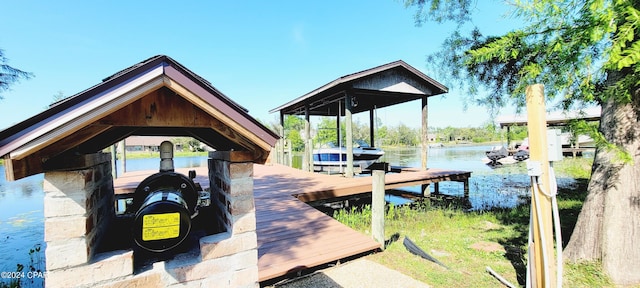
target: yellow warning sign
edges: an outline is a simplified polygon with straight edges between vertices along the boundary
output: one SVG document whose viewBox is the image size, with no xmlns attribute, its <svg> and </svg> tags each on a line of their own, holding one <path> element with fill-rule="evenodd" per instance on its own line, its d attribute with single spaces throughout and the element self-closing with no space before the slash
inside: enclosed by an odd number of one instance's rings
<svg viewBox="0 0 640 288">
<path fill-rule="evenodd" d="M 175 238 L 179 236 L 180 228 L 180 212 L 173 212 L 175 213 L 155 214 L 143 215 L 142 236 L 142 241 L 159 240 Z"/>
</svg>

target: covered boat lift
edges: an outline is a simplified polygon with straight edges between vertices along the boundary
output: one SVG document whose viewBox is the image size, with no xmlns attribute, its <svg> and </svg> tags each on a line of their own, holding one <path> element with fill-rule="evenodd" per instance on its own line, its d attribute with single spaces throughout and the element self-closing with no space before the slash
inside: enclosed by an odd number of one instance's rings
<svg viewBox="0 0 640 288">
<path fill-rule="evenodd" d="M 593 107 L 582 110 L 562 111 L 552 111 L 546 113 L 547 127 L 559 127 L 568 126 L 573 121 L 578 121 L 595 122 L 600 121 L 601 115 L 601 107 Z M 528 125 L 527 114 L 516 114 L 514 115 L 505 115 L 499 116 L 495 119 L 495 123 L 501 127 L 499 128 L 507 128 L 507 148 L 511 147 L 510 128 L 512 126 L 524 126 Z M 564 153 L 571 154 L 575 157 L 577 153 L 582 153 L 584 147 L 580 147 L 580 141 L 576 141 L 576 146 L 574 147 L 563 149 Z"/>
<path fill-rule="evenodd" d="M 369 111 L 370 135 L 370 145 L 374 147 L 374 114 L 375 109 L 421 99 L 421 118 L 422 126 L 421 133 L 422 159 L 421 163 L 422 169 L 426 170 L 427 162 L 428 136 L 428 97 L 448 93 L 448 88 L 401 60 L 393 62 L 358 72 L 340 77 L 300 97 L 271 110 L 271 113 L 280 112 L 280 136 L 284 136 L 283 128 L 285 115 L 304 115 L 305 122 L 304 139 L 311 139 L 310 126 L 310 116 L 331 116 L 336 117 L 338 136 L 340 140 L 340 117 L 345 116 L 346 136 L 346 162 L 345 177 L 353 177 L 353 149 L 352 114 Z M 305 150 L 302 169 L 306 171 L 312 171 L 313 161 L 310 156 L 313 149 L 308 141 L 305 141 Z M 284 155 L 284 145 L 280 143 L 278 151 L 279 155 Z"/>
</svg>

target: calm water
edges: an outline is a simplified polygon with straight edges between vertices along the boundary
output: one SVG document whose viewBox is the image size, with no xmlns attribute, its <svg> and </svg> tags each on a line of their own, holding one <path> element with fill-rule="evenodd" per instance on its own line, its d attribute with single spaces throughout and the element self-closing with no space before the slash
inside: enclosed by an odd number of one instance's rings
<svg viewBox="0 0 640 288">
<path fill-rule="evenodd" d="M 44 194 L 42 190 L 43 175 L 36 175 L 13 182 L 6 182 L 4 177 L 0 177 L 0 271 L 15 271 L 18 262 L 29 268 L 30 262 L 29 250 L 40 244 L 44 252 L 43 229 L 43 200 Z M 456 146 L 443 148 L 430 148 L 428 156 L 428 167 L 447 169 L 471 171 L 469 199 L 473 209 L 484 209 L 494 207 L 512 207 L 525 200 L 529 190 L 530 181 L 523 163 L 494 168 L 485 165 L 481 160 L 490 146 Z M 420 149 L 409 148 L 407 149 L 387 149 L 383 160 L 392 165 L 420 167 Z M 154 170 L 159 168 L 159 159 L 129 159 L 127 163 L 127 171 L 146 170 Z M 185 157 L 174 159 L 176 168 L 207 166 L 207 157 Z M 442 193 L 455 196 L 463 196 L 463 184 L 455 182 L 442 182 L 439 187 Z M 559 186 L 569 186 L 574 183 L 573 179 L 558 178 Z M 419 193 L 420 187 L 406 187 L 405 190 Z M 0 165 L 0 175 L 4 175 L 4 167 Z M 389 198 L 395 202 L 401 200 Z M 45 268 L 41 262 L 39 268 Z M 123 167 L 118 167 L 120 174 Z"/>
<path fill-rule="evenodd" d="M 491 149 L 491 146 L 479 145 L 470 145 L 468 146 L 457 146 L 442 148 L 430 148 L 427 160 L 427 167 L 445 169 L 468 171 L 472 172 L 469 182 L 469 200 L 474 210 L 496 207 L 512 207 L 524 201 L 529 192 L 530 179 L 526 174 L 526 168 L 524 163 L 519 163 L 497 167 L 490 167 L 482 162 L 486 151 Z M 383 160 L 393 165 L 416 167 L 421 167 L 420 149 L 406 149 L 385 149 L 385 155 Z M 464 194 L 463 183 L 455 182 L 440 182 L 440 192 L 447 195 L 458 196 L 462 197 Z M 400 189 L 420 194 L 421 186 L 413 186 Z M 391 201 L 402 201 L 396 198 Z"/>
</svg>

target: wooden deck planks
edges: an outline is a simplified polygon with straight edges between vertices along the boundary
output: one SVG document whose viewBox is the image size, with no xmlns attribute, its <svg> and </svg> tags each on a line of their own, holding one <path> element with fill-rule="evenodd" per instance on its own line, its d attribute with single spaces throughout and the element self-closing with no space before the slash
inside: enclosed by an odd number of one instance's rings
<svg viewBox="0 0 640 288">
<path fill-rule="evenodd" d="M 355 231 L 345 226 L 334 219 L 293 197 L 294 194 L 305 193 L 317 190 L 330 190 L 336 188 L 332 183 L 337 177 L 307 173 L 292 168 L 276 165 L 272 166 L 254 165 L 254 194 L 256 205 L 256 211 L 258 238 L 258 252 L 259 280 L 263 281 L 271 279 L 304 269 L 336 261 L 343 258 L 378 249 L 380 245 L 368 236 Z"/>
<path fill-rule="evenodd" d="M 380 244 L 374 241 L 371 237 L 353 230 L 303 202 L 320 200 L 371 192 L 371 177 L 345 178 L 340 176 L 311 173 L 280 165 L 254 165 L 254 192 L 256 215 L 256 230 L 258 241 L 258 260 L 259 280 L 264 281 L 304 269 L 313 267 L 380 248 Z M 471 172 L 430 169 L 426 171 L 415 171 L 387 174 L 385 178 L 385 185 L 388 189 L 404 186 L 434 183 L 442 181 L 468 181 Z M 128 193 L 134 191 L 139 182 L 155 171 L 127 172 L 113 182 L 116 193 Z M 196 170 L 197 180 L 205 189 L 209 187 L 207 166 L 194 168 L 176 169 L 180 173 L 187 174 L 189 170 Z"/>
</svg>

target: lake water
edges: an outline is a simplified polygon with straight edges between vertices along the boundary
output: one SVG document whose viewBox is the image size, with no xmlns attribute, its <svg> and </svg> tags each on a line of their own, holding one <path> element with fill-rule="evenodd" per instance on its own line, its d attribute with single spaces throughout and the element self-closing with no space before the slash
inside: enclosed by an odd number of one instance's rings
<svg viewBox="0 0 640 288">
<path fill-rule="evenodd" d="M 25 265 L 25 269 L 29 267 L 32 257 L 44 258 L 43 252 L 30 255 L 29 250 L 40 245 L 44 252 L 43 234 L 44 230 L 43 211 L 43 175 L 39 174 L 13 182 L 8 182 L 0 176 L 0 271 L 4 272 L 15 271 L 17 263 Z M 469 198 L 473 209 L 486 209 L 494 207 L 512 207 L 525 200 L 529 193 L 530 178 L 526 174 L 524 163 L 520 163 L 494 168 L 487 166 L 481 161 L 485 156 L 485 151 L 490 150 L 491 146 L 470 145 L 428 149 L 428 167 L 457 170 L 471 171 Z M 420 167 L 420 148 L 407 148 L 405 149 L 385 149 L 384 161 L 392 165 Z M 129 159 L 127 163 L 127 171 L 146 170 L 156 170 L 159 166 L 159 159 Z M 184 157 L 174 159 L 176 168 L 207 166 L 207 157 Z M 456 196 L 463 196 L 463 184 L 456 182 L 441 182 L 440 187 L 441 193 Z M 575 181 L 568 178 L 558 178 L 559 187 L 572 185 Z M 420 186 L 402 188 L 419 194 Z M 44 264 L 36 259 L 36 267 L 44 270 Z M 0 166 L 0 175 L 4 175 L 4 166 Z M 394 202 L 403 200 L 388 198 Z M 118 173 L 122 173 L 121 166 Z"/>
</svg>

